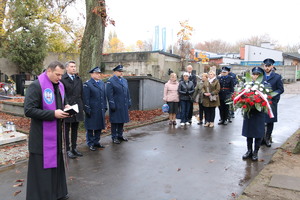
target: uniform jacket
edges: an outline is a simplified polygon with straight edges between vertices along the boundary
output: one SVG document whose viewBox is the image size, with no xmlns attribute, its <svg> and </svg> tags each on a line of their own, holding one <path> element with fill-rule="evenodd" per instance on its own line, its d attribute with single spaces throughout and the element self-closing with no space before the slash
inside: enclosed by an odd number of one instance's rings
<svg viewBox="0 0 300 200">
<path fill-rule="evenodd" d="M 213 95 L 217 95 L 217 100 L 215 101 L 210 101 L 209 97 L 207 96 L 203 96 L 202 106 L 203 105 L 205 107 L 218 107 L 220 104 L 219 95 L 218 95 L 220 90 L 220 86 L 219 82 L 216 77 L 210 84 L 208 80 L 203 83 L 202 93 L 211 93 Z"/>
<path fill-rule="evenodd" d="M 41 85 L 40 84 L 38 80 L 34 80 L 30 85 L 26 92 L 26 95 L 24 105 L 24 112 L 25 116 L 31 118 L 31 124 L 29 136 L 29 153 L 43 154 L 43 121 L 52 121 L 56 119 L 55 116 L 55 111 L 53 110 L 43 110 L 42 93 Z M 60 134 L 58 139 L 61 139 L 61 127 L 59 127 L 60 122 L 59 124 L 58 122 L 58 134 Z M 61 148 L 61 142 L 60 140 L 58 148 Z"/>
<path fill-rule="evenodd" d="M 277 106 L 280 99 L 280 95 L 284 92 L 284 88 L 281 75 L 278 74 L 274 72 L 271 72 L 271 73 L 267 80 L 266 76 L 264 77 L 264 81 L 266 81 L 271 87 L 274 92 L 279 93 L 271 99 L 272 103 L 271 105 L 274 116 L 274 118 L 271 118 L 266 114 L 265 120 L 266 118 L 266 123 L 275 122 L 277 122 Z"/>
<path fill-rule="evenodd" d="M 83 99 L 85 115 L 85 128 L 88 130 L 96 130 L 105 129 L 105 113 L 107 109 L 106 96 L 105 91 L 105 87 L 104 83 L 100 80 L 99 81 L 99 85 L 94 79 L 90 79 L 83 84 Z"/>
<path fill-rule="evenodd" d="M 165 82 L 164 91 L 164 95 L 163 100 L 167 102 L 179 102 L 179 97 L 178 90 L 179 82 L 177 81 L 173 81 L 169 80 L 166 84 Z"/>
<path fill-rule="evenodd" d="M 249 118 L 248 116 L 244 116 L 242 131 L 242 135 L 246 137 L 257 138 L 263 138 L 265 133 L 265 125 L 264 121 L 265 117 L 265 113 L 263 112 L 261 112 L 257 111 L 259 110 L 253 109 L 249 112 Z"/>
<path fill-rule="evenodd" d="M 131 100 L 128 85 L 127 80 L 122 77 L 121 78 L 121 82 L 120 79 L 116 76 L 114 76 L 107 80 L 106 85 L 106 91 L 107 99 L 109 106 L 109 118 L 111 123 L 125 123 L 129 122 L 129 113 L 128 111 L 131 106 Z"/>
<path fill-rule="evenodd" d="M 194 92 L 194 86 L 192 81 L 188 81 L 188 83 L 187 85 L 185 81 L 181 81 L 180 80 L 178 89 L 179 95 L 179 99 L 182 100 L 188 100 L 193 101 L 192 96 Z"/>
<path fill-rule="evenodd" d="M 65 89 L 65 93 L 68 104 L 71 105 L 78 104 L 79 112 L 79 113 L 69 118 L 67 118 L 66 117 L 65 122 L 71 123 L 69 122 L 76 122 L 83 121 L 84 118 L 83 113 L 83 91 L 82 87 L 83 87 L 81 78 L 80 77 L 76 75 L 73 81 L 66 72 L 65 73 L 62 77 L 61 81 L 64 85 Z"/>
<path fill-rule="evenodd" d="M 219 76 L 218 78 L 220 85 L 220 90 L 219 94 L 220 100 L 225 100 L 229 99 L 234 91 L 234 81 L 232 77 L 228 75 L 226 76 Z"/>
<path fill-rule="evenodd" d="M 232 77 L 234 82 L 234 85 L 238 84 L 238 80 L 236 74 L 232 72 L 231 73 L 230 71 L 228 75 Z"/>
</svg>

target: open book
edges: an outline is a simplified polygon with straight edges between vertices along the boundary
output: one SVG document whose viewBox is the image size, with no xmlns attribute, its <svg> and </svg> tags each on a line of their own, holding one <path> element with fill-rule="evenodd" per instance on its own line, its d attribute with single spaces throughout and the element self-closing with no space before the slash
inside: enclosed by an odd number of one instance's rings
<svg viewBox="0 0 300 200">
<path fill-rule="evenodd" d="M 69 115 L 73 115 L 78 113 L 79 112 L 78 105 L 79 104 L 75 104 L 69 107 L 64 109 L 64 113 L 65 112 L 69 113 Z"/>
</svg>

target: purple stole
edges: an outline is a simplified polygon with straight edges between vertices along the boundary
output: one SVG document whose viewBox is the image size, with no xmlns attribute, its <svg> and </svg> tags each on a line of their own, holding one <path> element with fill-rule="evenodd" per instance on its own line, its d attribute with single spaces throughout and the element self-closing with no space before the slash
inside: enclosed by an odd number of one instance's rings
<svg viewBox="0 0 300 200">
<path fill-rule="evenodd" d="M 56 168 L 57 166 L 57 120 L 56 118 L 52 121 L 43 121 L 43 153 L 44 169 L 51 168 Z M 45 72 L 38 76 L 38 79 L 42 89 L 42 94 L 43 110 L 56 110 L 56 102 L 53 84 L 52 83 Z M 63 84 L 59 81 L 59 88 L 62 100 L 64 103 L 64 88 Z"/>
</svg>

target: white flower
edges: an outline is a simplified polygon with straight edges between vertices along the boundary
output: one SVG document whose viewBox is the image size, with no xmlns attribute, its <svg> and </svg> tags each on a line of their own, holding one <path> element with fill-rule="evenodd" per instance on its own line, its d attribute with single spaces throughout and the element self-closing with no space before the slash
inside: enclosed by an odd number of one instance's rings
<svg viewBox="0 0 300 200">
<path fill-rule="evenodd" d="M 264 88 L 264 85 L 262 84 L 260 84 L 260 87 Z"/>
<path fill-rule="evenodd" d="M 270 92 L 270 90 L 268 89 L 266 89 L 266 92 Z"/>
<path fill-rule="evenodd" d="M 250 85 L 245 85 L 247 86 L 244 88 L 248 89 L 252 87 Z"/>
<path fill-rule="evenodd" d="M 259 88 L 259 89 L 262 93 L 263 89 L 263 88 Z"/>
<path fill-rule="evenodd" d="M 258 95 L 258 93 L 259 92 L 255 91 L 255 95 Z"/>
<path fill-rule="evenodd" d="M 268 96 L 267 94 L 263 94 L 263 95 L 266 99 Z"/>
<path fill-rule="evenodd" d="M 259 88 L 257 87 L 259 86 L 255 85 L 250 89 L 253 90 L 257 90 Z"/>
</svg>

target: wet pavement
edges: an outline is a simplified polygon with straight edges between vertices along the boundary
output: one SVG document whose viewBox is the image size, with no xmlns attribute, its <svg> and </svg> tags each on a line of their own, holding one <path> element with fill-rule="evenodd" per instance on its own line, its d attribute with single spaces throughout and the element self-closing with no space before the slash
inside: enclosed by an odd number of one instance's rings
<svg viewBox="0 0 300 200">
<path fill-rule="evenodd" d="M 236 117 L 230 125 L 216 125 L 213 129 L 197 125 L 196 118 L 191 126 L 182 127 L 178 126 L 169 126 L 166 121 L 131 130 L 126 134 L 130 140 L 119 145 L 112 145 L 110 137 L 104 137 L 101 141 L 107 148 L 94 152 L 89 151 L 85 145 L 78 148 L 84 153 L 84 157 L 73 160 L 69 160 L 68 185 L 70 200 L 201 200 L 232 199 L 240 194 L 259 172 L 270 160 L 275 151 L 299 128 L 300 120 L 299 116 L 300 104 L 300 95 L 287 94 L 282 96 L 279 106 L 279 122 L 275 124 L 273 135 L 273 143 L 271 149 L 263 146 L 259 152 L 259 162 L 243 161 L 241 157 L 246 151 L 246 139 L 241 135 L 242 123 L 241 113 L 236 111 Z M 25 200 L 26 184 L 27 162 L 0 171 L 0 200 Z M 20 187 L 14 187 L 16 179 L 25 179 L 24 185 Z M 13 196 L 16 191 L 21 191 L 18 195 Z M 215 122 L 219 119 L 217 114 Z"/>
</svg>

